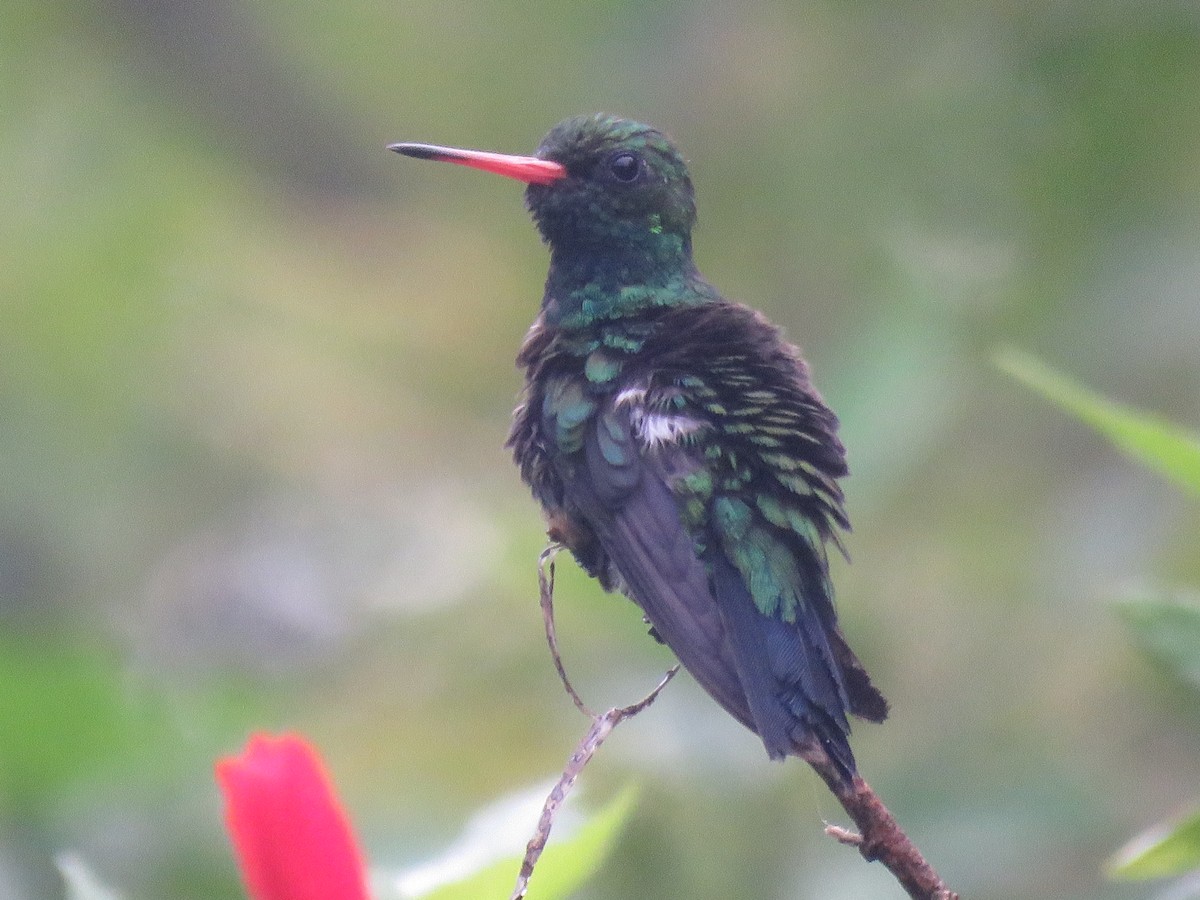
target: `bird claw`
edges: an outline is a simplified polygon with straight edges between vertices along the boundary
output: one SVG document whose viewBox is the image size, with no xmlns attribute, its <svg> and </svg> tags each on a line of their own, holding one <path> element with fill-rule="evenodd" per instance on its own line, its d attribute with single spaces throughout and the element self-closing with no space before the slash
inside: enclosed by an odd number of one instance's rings
<svg viewBox="0 0 1200 900">
<path fill-rule="evenodd" d="M 647 633 L 654 640 L 661 645 L 666 645 L 665 641 L 654 626 L 650 624 L 649 619 L 643 616 L 643 622 L 650 626 Z"/>
</svg>

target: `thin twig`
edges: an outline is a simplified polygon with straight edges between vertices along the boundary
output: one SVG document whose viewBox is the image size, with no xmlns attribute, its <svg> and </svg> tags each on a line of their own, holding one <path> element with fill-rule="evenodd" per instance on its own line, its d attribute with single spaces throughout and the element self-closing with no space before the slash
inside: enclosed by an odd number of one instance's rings
<svg viewBox="0 0 1200 900">
<path fill-rule="evenodd" d="M 598 716 L 589 709 L 572 686 L 558 649 L 553 613 L 554 557 L 561 548 L 560 544 L 550 544 L 539 558 L 540 599 L 548 644 L 561 682 L 577 708 L 591 719 L 591 725 L 572 753 L 559 779 L 547 797 L 535 833 L 528 843 L 516 884 L 510 900 L 524 900 L 535 866 L 545 847 L 559 809 L 584 768 L 614 728 L 627 718 L 636 715 L 652 704 L 679 669 L 678 664 L 672 667 L 650 693 L 632 705 L 613 708 Z"/>
<path fill-rule="evenodd" d="M 563 548 L 562 544 L 556 542 L 548 545 L 539 556 L 538 569 L 540 601 L 546 636 L 556 670 L 565 689 L 577 708 L 594 721 L 598 716 L 587 707 L 573 687 L 568 677 L 559 651 L 554 623 L 553 600 L 555 573 L 555 557 Z"/>
</svg>

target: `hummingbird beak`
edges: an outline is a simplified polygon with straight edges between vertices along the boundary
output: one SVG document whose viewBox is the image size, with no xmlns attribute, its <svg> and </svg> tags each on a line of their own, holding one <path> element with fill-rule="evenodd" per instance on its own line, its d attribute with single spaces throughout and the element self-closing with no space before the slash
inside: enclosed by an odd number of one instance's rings
<svg viewBox="0 0 1200 900">
<path fill-rule="evenodd" d="M 448 162 L 475 168 L 534 184 L 549 184 L 566 176 L 566 168 L 558 163 L 533 157 L 517 156 L 416 143 L 396 143 L 388 145 L 387 149 L 412 158 Z"/>
</svg>

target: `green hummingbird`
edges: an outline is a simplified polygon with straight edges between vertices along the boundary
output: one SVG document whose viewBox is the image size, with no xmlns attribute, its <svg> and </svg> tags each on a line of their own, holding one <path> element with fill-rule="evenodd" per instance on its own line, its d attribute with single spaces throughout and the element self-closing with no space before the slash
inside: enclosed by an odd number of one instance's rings
<svg viewBox="0 0 1200 900">
<path fill-rule="evenodd" d="M 848 784 L 856 773 L 848 714 L 882 722 L 889 707 L 846 641 L 836 620 L 826 546 L 842 547 L 839 532 L 850 528 L 838 479 L 848 473 L 836 417 L 818 394 L 798 350 L 760 312 L 722 297 L 693 263 L 694 189 L 684 160 L 669 138 L 653 127 L 603 113 L 566 119 L 549 131 L 532 158 L 404 142 L 388 148 L 404 155 L 475 167 L 526 182 L 525 202 L 551 254 L 542 305 L 517 357 L 526 379 L 507 444 L 548 521 L 549 531 L 605 589 L 623 592 L 641 608 L 655 638 L 667 645 L 704 689 L 737 720 L 760 736 L 771 759 L 823 748 Z"/>
</svg>

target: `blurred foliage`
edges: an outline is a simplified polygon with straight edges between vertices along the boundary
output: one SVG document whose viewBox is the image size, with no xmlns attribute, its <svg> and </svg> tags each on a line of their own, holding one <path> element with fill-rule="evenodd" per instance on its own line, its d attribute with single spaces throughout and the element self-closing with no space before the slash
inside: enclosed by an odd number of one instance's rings
<svg viewBox="0 0 1200 900">
<path fill-rule="evenodd" d="M 1200 895 L 1200 811 L 1194 811 L 1181 819 L 1153 826 L 1132 839 L 1109 859 L 1107 867 L 1110 876 L 1117 879 L 1134 880 L 1159 879 L 1184 875 L 1189 876 L 1161 895 L 1181 900 Z M 1200 659 L 1200 644 L 1194 632 L 1181 639 L 1174 635 L 1169 639 L 1176 656 L 1185 648 L 1191 665 Z M 1167 637 L 1162 627 L 1178 617 L 1178 609 L 1167 615 L 1160 608 L 1161 619 L 1152 627 L 1161 643 Z M 1154 611 L 1142 610 L 1139 623 L 1143 634 L 1147 629 L 1147 621 L 1156 618 Z M 1193 619 L 1200 614 L 1200 605 L 1186 611 Z"/>
<path fill-rule="evenodd" d="M 1200 868 L 1200 811 L 1177 823 L 1161 826 L 1138 837 L 1119 852 L 1110 863 L 1110 873 L 1113 877 L 1128 879 L 1145 879 L 1175 876 Z"/>
<path fill-rule="evenodd" d="M 1183 681 L 1200 691 L 1200 600 L 1193 596 L 1189 598 L 1141 598 L 1124 601 L 1118 605 L 1117 610 L 1142 648 Z"/>
<path fill-rule="evenodd" d="M 322 745 L 376 864 L 397 870 L 437 852 L 484 799 L 558 772 L 580 725 L 547 660 L 535 598 L 542 524 L 500 445 L 519 382 L 511 360 L 540 295 L 546 257 L 509 181 L 402 161 L 382 149 L 391 140 L 422 140 L 525 152 L 562 116 L 604 108 L 653 122 L 674 135 L 690 159 L 700 207 L 697 262 L 722 290 L 765 310 L 803 346 L 849 446 L 853 565 L 835 572 L 845 629 L 894 705 L 892 721 L 854 733 L 864 772 L 950 883 L 972 899 L 1120 900 L 1145 897 L 1145 886 L 1102 878 L 1107 850 L 1195 788 L 1200 705 L 1132 650 L 1105 601 L 1133 582 L 1200 583 L 1196 508 L 997 376 L 987 356 L 998 343 L 1024 346 L 1100 389 L 1185 424 L 1199 420 L 1200 18 L 1185 2 L 834 4 L 821 1 L 520 3 L 11 0 L 0 11 L 0 790 L 0 896 L 23 900 L 63 895 L 55 857 L 73 852 L 127 899 L 238 897 L 239 885 L 221 830 L 210 762 L 253 729 L 300 729 Z M 769 766 L 756 742 L 682 677 L 588 768 L 600 795 L 635 777 L 646 789 L 609 859 L 579 897 L 900 898 L 890 879 L 822 836 L 820 821 L 840 814 L 802 765 Z M 643 695 L 667 663 L 632 607 L 563 565 L 559 582 L 559 633 L 574 682 L 600 708 Z"/>
<path fill-rule="evenodd" d="M 1031 357 L 1009 348 L 996 357 L 1000 367 L 1108 437 L 1114 444 L 1151 469 L 1167 476 L 1179 485 L 1200 492 L 1200 438 L 1165 421 L 1114 403 L 1085 389 Z M 1200 602 L 1144 598 L 1120 603 L 1116 609 L 1145 650 L 1192 687 L 1200 689 Z M 1132 879 L 1159 878 L 1200 870 L 1200 812 L 1177 824 L 1159 826 L 1135 838 L 1110 860 L 1109 871 L 1115 877 Z"/>
<path fill-rule="evenodd" d="M 1200 496 L 1200 434 L 1182 428 L 1164 419 L 1139 412 L 1112 402 L 1078 385 L 1030 356 L 1010 348 L 1002 351 L 996 358 L 1001 368 L 1102 433 L 1119 448 L 1149 468 L 1160 473 L 1182 487 Z"/>
<path fill-rule="evenodd" d="M 582 822 L 577 822 L 567 835 L 556 829 L 530 877 L 525 896 L 532 900 L 566 900 L 594 875 L 610 852 L 635 805 L 636 791 L 627 787 L 604 807 Z M 435 886 L 405 889 L 406 881 L 403 875 L 394 879 L 385 876 L 373 879 L 383 886 L 373 892 L 374 900 L 405 900 L 417 896 L 433 900 L 475 900 L 482 897 L 506 897 L 511 895 L 524 858 L 524 838 L 532 837 L 532 830 L 524 833 L 514 828 L 504 827 L 485 837 L 493 846 L 510 843 L 515 836 L 522 852 L 493 859 L 489 848 L 472 847 L 473 851 L 459 852 L 441 868 L 452 874 L 450 879 L 441 878 Z"/>
<path fill-rule="evenodd" d="M 65 883 L 67 900 L 120 900 L 119 894 L 102 884 L 91 871 L 83 860 L 71 855 L 61 855 L 55 860 Z"/>
</svg>

